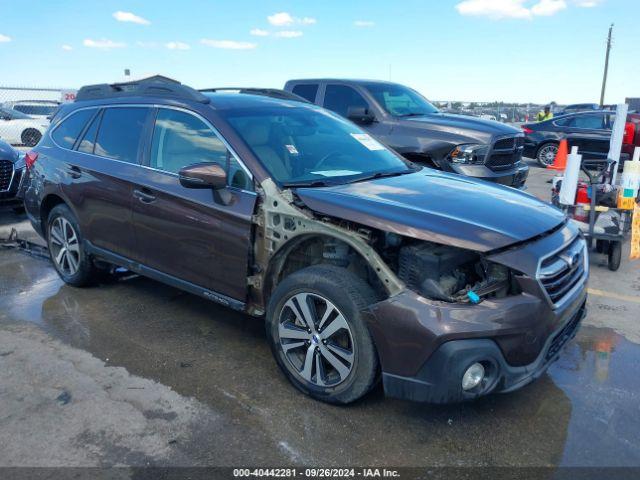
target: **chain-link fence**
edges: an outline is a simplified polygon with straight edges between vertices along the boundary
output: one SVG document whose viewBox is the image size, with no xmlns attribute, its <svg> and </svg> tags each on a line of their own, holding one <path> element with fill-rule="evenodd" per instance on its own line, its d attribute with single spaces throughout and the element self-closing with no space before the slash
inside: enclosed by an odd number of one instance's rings
<svg viewBox="0 0 640 480">
<path fill-rule="evenodd" d="M 33 146 L 37 143 L 48 126 L 50 117 L 54 114 L 61 103 L 75 100 L 75 89 L 57 88 L 37 88 L 4 86 L 0 85 L 0 139 L 14 146 Z"/>
</svg>

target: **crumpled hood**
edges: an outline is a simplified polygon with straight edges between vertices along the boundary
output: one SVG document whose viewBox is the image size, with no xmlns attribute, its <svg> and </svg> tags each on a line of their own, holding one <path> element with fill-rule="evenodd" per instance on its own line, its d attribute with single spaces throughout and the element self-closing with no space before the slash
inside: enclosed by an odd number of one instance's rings
<svg viewBox="0 0 640 480">
<path fill-rule="evenodd" d="M 532 238 L 554 228 L 564 221 L 565 215 L 554 207 L 518 190 L 426 168 L 418 172 L 400 176 L 336 186 L 315 188 L 297 188 L 296 193 L 306 206 L 319 213 L 355 222 L 384 231 L 391 232 L 406 236 L 483 252 L 489 251 Z"/>
<path fill-rule="evenodd" d="M 488 143 L 494 138 L 499 136 L 520 134 L 522 131 L 499 122 L 462 115 L 439 113 L 403 118 L 399 121 L 402 125 L 415 128 L 422 128 L 439 131 L 440 130 L 483 143 Z"/>
</svg>

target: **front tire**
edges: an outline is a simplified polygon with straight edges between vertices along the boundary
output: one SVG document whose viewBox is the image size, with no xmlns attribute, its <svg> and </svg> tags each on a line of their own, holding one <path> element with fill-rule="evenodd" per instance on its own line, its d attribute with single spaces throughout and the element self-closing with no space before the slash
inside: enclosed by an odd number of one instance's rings
<svg viewBox="0 0 640 480">
<path fill-rule="evenodd" d="M 546 143 L 540 146 L 536 155 L 536 159 L 541 166 L 546 168 L 554 163 L 558 150 L 558 144 L 552 142 L 550 143 Z"/>
<path fill-rule="evenodd" d="M 347 404 L 358 400 L 374 387 L 378 379 L 378 360 L 373 341 L 365 324 L 361 311 L 376 301 L 375 293 L 364 281 L 346 269 L 328 265 L 318 265 L 299 270 L 286 278 L 280 283 L 271 296 L 267 310 L 266 329 L 273 353 L 279 366 L 294 386 L 304 393 L 320 401 L 335 404 Z"/>
<path fill-rule="evenodd" d="M 28 147 L 35 147 L 39 142 L 43 135 L 37 130 L 33 129 L 27 129 L 22 133 L 21 138 L 22 144 Z"/>
<path fill-rule="evenodd" d="M 98 277 L 96 269 L 91 259 L 87 254 L 84 247 L 83 240 L 77 220 L 67 205 L 61 204 L 53 208 L 49 215 L 47 223 L 47 240 L 50 257 L 55 269 L 64 282 L 77 287 L 81 287 L 94 284 Z"/>
</svg>

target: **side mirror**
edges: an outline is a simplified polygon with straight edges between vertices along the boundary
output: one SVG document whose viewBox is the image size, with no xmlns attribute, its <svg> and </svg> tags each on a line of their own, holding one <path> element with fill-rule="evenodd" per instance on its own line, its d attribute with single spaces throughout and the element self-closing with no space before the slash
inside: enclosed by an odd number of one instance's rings
<svg viewBox="0 0 640 480">
<path fill-rule="evenodd" d="M 365 124 L 369 124 L 375 122 L 375 117 L 373 113 L 369 111 L 369 109 L 365 107 L 359 107 L 351 106 L 353 107 L 348 107 L 347 114 L 348 119 L 356 123 Z"/>
<path fill-rule="evenodd" d="M 181 185 L 186 188 L 192 188 L 203 189 L 207 188 L 215 190 L 224 189 L 227 185 L 227 175 L 223 167 L 214 162 L 208 162 L 206 163 L 199 163 L 190 165 L 183 168 L 179 171 L 179 180 Z"/>
</svg>

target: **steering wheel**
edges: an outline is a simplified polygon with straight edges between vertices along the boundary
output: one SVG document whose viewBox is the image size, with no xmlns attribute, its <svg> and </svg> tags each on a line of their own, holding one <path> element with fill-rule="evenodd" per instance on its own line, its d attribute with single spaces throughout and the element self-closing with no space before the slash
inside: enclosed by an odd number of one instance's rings
<svg viewBox="0 0 640 480">
<path fill-rule="evenodd" d="M 341 155 L 342 155 L 342 152 L 336 151 L 332 151 L 326 155 L 315 165 L 314 170 L 320 170 L 324 163 L 334 156 Z"/>
</svg>

